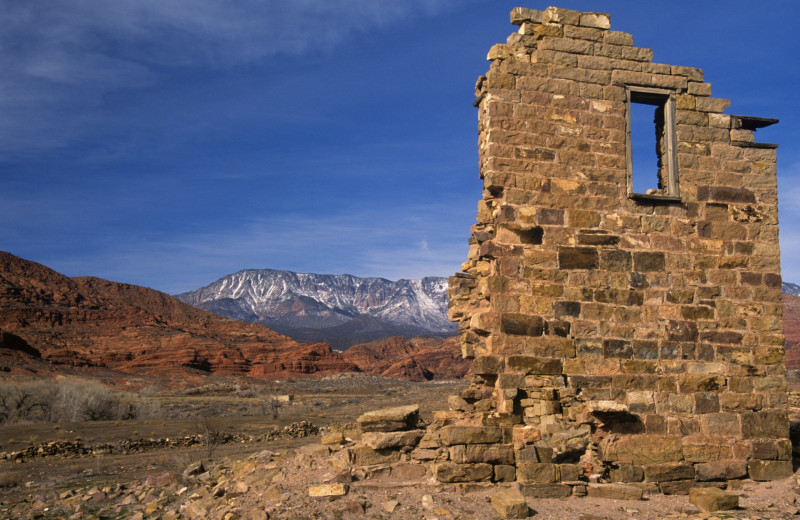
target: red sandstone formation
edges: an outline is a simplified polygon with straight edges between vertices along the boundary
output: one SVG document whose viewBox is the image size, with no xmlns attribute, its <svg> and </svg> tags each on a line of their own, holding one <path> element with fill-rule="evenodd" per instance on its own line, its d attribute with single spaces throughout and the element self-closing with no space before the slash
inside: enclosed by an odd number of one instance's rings
<svg viewBox="0 0 800 520">
<path fill-rule="evenodd" d="M 42 265 L 0 251 L 0 364 L 8 371 L 23 364 L 36 373 L 42 366 L 40 359 L 60 366 L 106 367 L 123 372 L 158 376 L 194 369 L 218 375 L 236 375 L 272 379 L 307 376 L 358 370 L 357 366 L 333 352 L 327 344 L 305 345 L 279 334 L 263 326 L 230 320 L 194 308 L 168 295 L 151 289 L 88 277 L 68 278 Z"/>
<path fill-rule="evenodd" d="M 454 337 L 443 340 L 432 338 L 417 338 L 409 339 L 398 336 L 353 346 L 344 353 L 344 359 L 358 365 L 362 371 L 373 374 L 415 381 L 422 381 L 436 379 L 458 379 L 464 377 L 469 371 L 471 362 L 462 358 L 459 345 Z"/>
</svg>

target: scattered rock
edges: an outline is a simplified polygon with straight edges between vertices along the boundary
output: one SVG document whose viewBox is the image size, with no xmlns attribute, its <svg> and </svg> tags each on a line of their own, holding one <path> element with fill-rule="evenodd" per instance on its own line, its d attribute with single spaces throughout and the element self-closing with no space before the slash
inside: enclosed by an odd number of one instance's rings
<svg viewBox="0 0 800 520">
<path fill-rule="evenodd" d="M 705 512 L 714 512 L 724 510 L 729 510 L 738 507 L 739 501 L 738 495 L 732 494 L 713 487 L 704 487 L 700 488 L 691 488 L 689 494 L 690 498 L 690 502 Z"/>
<path fill-rule="evenodd" d="M 188 477 L 201 474 L 205 472 L 206 470 L 202 462 L 198 461 L 191 464 L 184 470 L 183 475 L 184 477 Z"/>
<path fill-rule="evenodd" d="M 419 405 L 409 405 L 370 411 L 361 415 L 357 420 L 364 432 L 386 432 L 408 430 L 415 428 L 419 420 Z"/>
<path fill-rule="evenodd" d="M 527 518 L 529 515 L 529 508 L 525 499 L 519 492 L 509 491 L 500 491 L 491 496 L 491 503 L 493 508 L 502 518 L 511 519 Z"/>
<path fill-rule="evenodd" d="M 345 496 L 348 491 L 348 485 L 343 483 L 331 483 L 329 484 L 325 484 L 309 487 L 309 496 L 314 497 Z"/>
</svg>

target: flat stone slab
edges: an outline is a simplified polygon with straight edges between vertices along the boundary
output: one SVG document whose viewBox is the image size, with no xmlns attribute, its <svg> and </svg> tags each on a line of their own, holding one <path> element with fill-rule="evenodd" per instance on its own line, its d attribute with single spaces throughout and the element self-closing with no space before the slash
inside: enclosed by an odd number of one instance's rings
<svg viewBox="0 0 800 520">
<path fill-rule="evenodd" d="M 501 491 L 491 496 L 491 503 L 493 508 L 502 518 L 509 519 L 514 519 L 527 518 L 529 515 L 529 508 L 525 499 L 519 492 L 511 491 Z"/>
<path fill-rule="evenodd" d="M 590 484 L 587 490 L 587 496 L 593 498 L 602 498 L 620 500 L 641 500 L 643 496 L 643 490 L 636 486 L 624 484 Z"/>
<path fill-rule="evenodd" d="M 419 405 L 404 406 L 382 409 L 367 412 L 361 415 L 357 420 L 364 432 L 385 432 L 409 430 L 416 428 L 419 418 Z"/>
<path fill-rule="evenodd" d="M 410 431 L 388 432 L 365 432 L 362 438 L 362 443 L 370 448 L 375 449 L 399 448 L 409 446 L 416 446 L 419 442 L 425 432 L 421 430 L 412 430 Z"/>
<path fill-rule="evenodd" d="M 734 494 L 726 492 L 717 488 L 709 487 L 691 488 L 689 492 L 690 502 L 705 512 L 711 512 L 735 509 L 739 503 L 739 497 Z"/>
<path fill-rule="evenodd" d="M 347 484 L 341 483 L 332 483 L 330 484 L 325 484 L 317 486 L 311 486 L 308 491 L 310 497 L 319 497 L 342 496 L 346 495 L 348 491 L 348 487 Z"/>
</svg>

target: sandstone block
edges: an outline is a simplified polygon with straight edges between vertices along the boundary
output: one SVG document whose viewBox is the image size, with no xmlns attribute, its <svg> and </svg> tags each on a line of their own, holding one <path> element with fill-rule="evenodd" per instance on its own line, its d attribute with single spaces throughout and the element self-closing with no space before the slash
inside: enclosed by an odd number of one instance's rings
<svg viewBox="0 0 800 520">
<path fill-rule="evenodd" d="M 582 477 L 583 471 L 581 467 L 577 464 L 558 464 L 558 468 L 559 480 L 565 482 L 572 482 L 577 481 Z"/>
<path fill-rule="evenodd" d="M 545 9 L 542 18 L 542 23 L 547 23 L 552 22 L 567 25 L 579 25 L 580 21 L 581 12 L 567 9 L 550 6 Z"/>
<path fill-rule="evenodd" d="M 524 497 L 519 492 L 509 491 L 501 491 L 491 495 L 491 503 L 494 510 L 503 518 L 527 518 L 529 515 L 529 509 Z"/>
<path fill-rule="evenodd" d="M 497 464 L 504 464 L 513 465 L 515 459 L 513 447 L 509 444 L 504 445 L 492 444 L 472 444 L 470 445 L 455 445 L 450 447 L 450 460 L 457 463 L 464 463 L 483 462 Z"/>
<path fill-rule="evenodd" d="M 788 438 L 788 417 L 786 409 L 783 410 L 766 410 L 755 412 L 745 412 L 741 414 L 742 433 L 745 438 Z"/>
<path fill-rule="evenodd" d="M 517 462 L 517 480 L 521 482 L 530 483 L 552 483 L 559 480 L 558 476 L 557 465 L 550 463 L 526 462 Z"/>
<path fill-rule="evenodd" d="M 418 448 L 411 451 L 410 455 L 413 460 L 422 460 L 420 461 L 433 460 L 439 458 L 439 451 L 436 449 L 430 449 Z"/>
<path fill-rule="evenodd" d="M 366 446 L 375 450 L 404 447 L 409 446 L 416 446 L 424 434 L 424 430 L 409 430 L 411 431 L 391 432 L 366 432 L 362 437 L 362 443 Z"/>
<path fill-rule="evenodd" d="M 589 484 L 587 491 L 587 496 L 591 498 L 601 498 L 619 500 L 641 500 L 643 496 L 643 491 L 640 487 L 624 484 Z"/>
<path fill-rule="evenodd" d="M 401 464 L 403 463 L 392 466 L 391 471 L 391 476 L 394 481 L 415 481 L 424 479 L 427 475 L 427 465 L 421 464 Z"/>
<path fill-rule="evenodd" d="M 491 374 L 498 374 L 502 372 L 504 368 L 504 360 L 502 357 L 494 356 L 475 356 L 472 366 L 472 370 L 474 374 L 482 375 Z"/>
<path fill-rule="evenodd" d="M 383 464 L 397 462 L 400 458 L 400 451 L 388 449 L 377 450 L 364 446 L 354 447 L 349 451 L 351 463 L 357 466 L 366 466 L 378 464 Z"/>
<path fill-rule="evenodd" d="M 327 484 L 309 487 L 308 491 L 310 497 L 319 497 L 342 496 L 346 495 L 348 491 L 348 487 L 347 484 L 341 483 L 333 483 Z"/>
<path fill-rule="evenodd" d="M 647 465 L 643 466 L 644 476 L 646 482 L 658 482 L 678 480 L 691 479 L 695 479 L 695 470 L 693 465 L 689 464 L 657 464 L 653 465 Z"/>
<path fill-rule="evenodd" d="M 644 472 L 641 466 L 622 465 L 611 469 L 609 474 L 612 482 L 641 482 L 644 478 Z"/>
<path fill-rule="evenodd" d="M 626 463 L 636 465 L 678 462 L 682 459 L 681 438 L 676 436 L 645 435 L 630 435 L 613 440 L 609 439 L 603 440 L 599 447 L 602 460 L 611 462 Z"/>
<path fill-rule="evenodd" d="M 562 363 L 560 359 L 554 358 L 548 358 L 529 356 L 508 356 L 506 363 L 509 370 L 518 371 L 522 371 L 527 374 L 546 375 L 560 375 L 562 372 Z"/>
<path fill-rule="evenodd" d="M 556 483 L 536 483 L 534 484 L 520 484 L 519 487 L 521 493 L 526 497 L 539 498 L 566 498 L 572 496 L 572 490 L 570 486 Z"/>
<path fill-rule="evenodd" d="M 691 488 L 694 487 L 715 487 L 720 488 L 725 486 L 725 482 L 698 482 L 692 479 L 693 480 L 679 480 L 662 482 L 658 485 L 661 491 L 664 495 L 688 495 Z"/>
<path fill-rule="evenodd" d="M 582 12 L 580 15 L 580 26 L 601 29 L 610 29 L 610 15 L 606 13 Z"/>
<path fill-rule="evenodd" d="M 448 446 L 459 444 L 491 444 L 503 442 L 503 429 L 496 427 L 466 426 L 453 426 L 444 426 L 440 433 L 440 438 L 443 445 Z"/>
<path fill-rule="evenodd" d="M 512 432 L 512 441 L 515 447 L 521 447 L 535 442 L 541 440 L 541 432 L 539 429 L 529 425 L 518 425 L 513 427 Z"/>
<path fill-rule="evenodd" d="M 419 405 L 404 406 L 389 408 L 367 412 L 358 417 L 357 421 L 364 432 L 383 432 L 403 430 L 409 430 L 415 428 L 419 419 Z"/>
<path fill-rule="evenodd" d="M 778 480 L 791 477 L 793 473 L 793 470 L 791 461 L 763 460 L 750 460 L 747 465 L 748 473 L 751 479 L 757 481 L 765 481 Z"/>
<path fill-rule="evenodd" d="M 702 463 L 695 465 L 697 481 L 729 480 L 734 479 L 745 478 L 747 475 L 747 465 L 745 460 L 722 460 Z"/>
<path fill-rule="evenodd" d="M 543 11 L 526 8 L 517 7 L 512 10 L 510 16 L 511 24 L 516 25 L 520 25 L 526 22 L 542 23 L 544 13 Z"/>
<path fill-rule="evenodd" d="M 690 502 L 705 512 L 713 512 L 723 510 L 729 510 L 737 508 L 739 503 L 739 498 L 736 494 L 729 493 L 713 487 L 706 487 L 702 488 L 691 488 L 689 492 Z"/>
<path fill-rule="evenodd" d="M 499 464 L 494 466 L 494 471 L 493 482 L 513 482 L 516 478 L 516 470 L 515 466 Z"/>
<path fill-rule="evenodd" d="M 545 323 L 542 317 L 517 313 L 507 313 L 502 315 L 501 320 L 501 330 L 506 334 L 528 336 L 541 336 L 544 332 Z"/>
<path fill-rule="evenodd" d="M 597 249 L 590 247 L 559 247 L 558 254 L 558 261 L 560 269 L 596 269 L 599 265 L 599 257 Z"/>
<path fill-rule="evenodd" d="M 446 483 L 467 482 L 490 481 L 493 475 L 493 470 L 492 465 L 483 463 L 469 464 L 459 464 L 448 462 L 437 464 L 434 471 L 436 479 L 440 482 Z"/>
<path fill-rule="evenodd" d="M 344 435 L 340 432 L 331 432 L 333 433 L 326 434 L 321 437 L 321 444 L 326 445 L 336 445 L 344 443 L 345 439 Z"/>
</svg>

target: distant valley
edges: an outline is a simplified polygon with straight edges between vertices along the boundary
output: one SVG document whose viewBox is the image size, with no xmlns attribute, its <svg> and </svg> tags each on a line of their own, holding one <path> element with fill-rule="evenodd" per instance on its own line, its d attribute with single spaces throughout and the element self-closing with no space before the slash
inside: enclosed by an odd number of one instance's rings
<svg viewBox="0 0 800 520">
<path fill-rule="evenodd" d="M 361 278 L 349 275 L 336 275 L 305 273 L 267 269 L 241 271 L 226 276 L 205 287 L 176 295 L 181 300 L 197 308 L 237 320 L 259 323 L 299 341 L 308 342 L 325 342 L 341 350 L 356 344 L 394 336 L 426 336 L 443 338 L 454 335 L 458 328 L 447 319 L 447 278 L 427 277 L 417 280 L 390 281 L 382 278 Z"/>
</svg>

